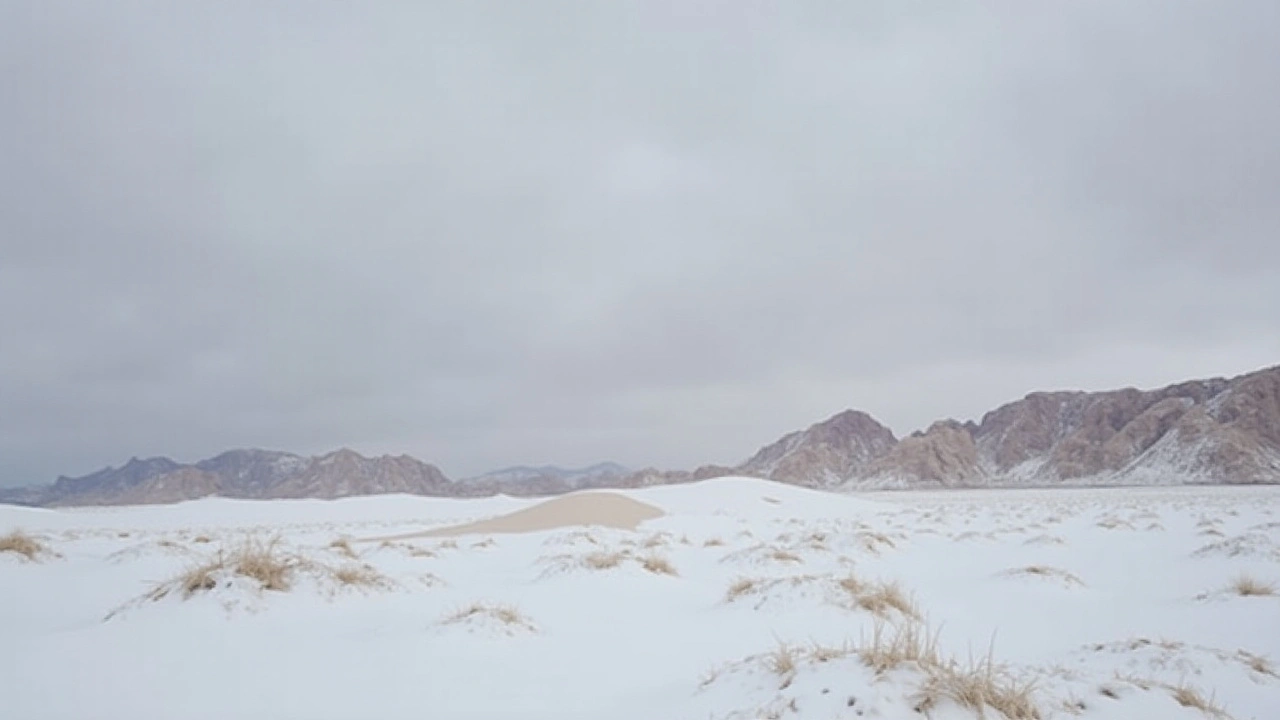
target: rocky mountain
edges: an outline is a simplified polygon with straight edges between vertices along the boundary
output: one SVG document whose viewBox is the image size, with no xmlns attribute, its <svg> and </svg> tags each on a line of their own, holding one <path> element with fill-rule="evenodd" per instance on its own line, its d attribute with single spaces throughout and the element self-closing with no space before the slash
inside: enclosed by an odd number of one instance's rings
<svg viewBox="0 0 1280 720">
<path fill-rule="evenodd" d="M 832 487 L 995 486 L 1035 486 L 1073 484 L 1235 484 L 1280 482 L 1280 366 L 1229 379 L 1197 380 L 1149 391 L 1130 388 L 1105 392 L 1037 392 L 993 410 L 976 423 L 942 420 L 895 443 L 868 417 L 859 414 L 855 422 L 846 412 L 769 446 L 739 468 L 741 472 L 783 481 Z"/>
<path fill-rule="evenodd" d="M 46 488 L 19 488 L 0 496 L 0 501 L 43 506 L 100 505 L 169 503 L 211 496 L 252 499 L 291 498 L 330 498 L 385 493 L 407 493 L 429 495 L 448 495 L 452 485 L 438 468 L 405 455 L 367 458 L 345 448 L 322 456 L 308 458 L 282 452 L 259 450 L 234 450 L 194 464 L 180 464 L 167 458 L 132 459 L 119 468 L 110 467 L 79 478 L 62 477 Z"/>
<path fill-rule="evenodd" d="M 837 484 L 851 478 L 862 476 L 871 464 L 889 453 L 897 443 L 894 433 L 864 412 L 851 410 L 840 413 L 805 430 L 794 432 L 765 447 L 736 469 L 739 474 L 762 477 L 795 484 L 817 486 Z"/>
<path fill-rule="evenodd" d="M 181 464 L 167 458 L 132 459 L 124 465 L 77 478 L 61 477 L 46 487 L 0 489 L 0 502 L 44 506 L 175 502 L 213 495 L 235 498 L 330 498 L 385 493 L 464 497 L 492 495 L 550 495 L 586 488 L 633 488 L 693 481 L 728 475 L 748 475 L 808 486 L 849 489 L 890 487 L 1027 486 L 1122 484 L 1225 484 L 1280 483 L 1280 370 L 1280 365 L 1231 379 L 1196 380 L 1154 390 L 1125 389 L 1103 392 L 1036 392 L 986 413 L 978 422 L 941 421 L 901 439 L 865 412 L 848 410 L 767 445 L 738 467 L 707 465 L 692 471 L 646 468 L 632 473 L 611 462 L 576 470 L 518 466 L 453 483 L 436 467 L 405 455 L 368 458 L 346 449 L 313 458 L 266 450 L 233 450 L 193 464 Z"/>
<path fill-rule="evenodd" d="M 556 466 L 516 466 L 457 481 L 458 493 L 483 495 L 504 494 L 516 496 L 545 495 L 557 494 L 580 489 L 618 486 L 620 479 L 632 474 L 630 470 L 616 463 L 606 462 L 579 469 L 567 469 Z"/>
</svg>

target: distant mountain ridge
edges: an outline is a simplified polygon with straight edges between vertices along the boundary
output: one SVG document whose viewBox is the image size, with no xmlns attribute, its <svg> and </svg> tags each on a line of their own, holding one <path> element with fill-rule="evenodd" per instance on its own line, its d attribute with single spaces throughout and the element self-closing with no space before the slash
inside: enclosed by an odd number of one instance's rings
<svg viewBox="0 0 1280 720">
<path fill-rule="evenodd" d="M 1229 484 L 1280 483 L 1280 365 L 1229 379 L 1194 380 L 1147 392 L 1131 388 L 1102 392 L 1034 392 L 986 413 L 979 422 L 940 421 L 901 439 L 865 412 L 848 410 L 768 444 L 735 468 L 708 464 L 692 471 L 647 468 L 633 472 L 612 462 L 580 469 L 517 466 L 453 482 L 437 467 L 405 455 L 367 458 L 347 448 L 316 457 L 258 449 L 232 450 L 190 465 L 165 458 L 132 459 L 120 468 L 107 468 L 79 478 L 60 477 L 50 486 L 0 489 L 0 502 L 40 506 L 165 503 L 216 495 L 233 498 L 330 498 L 386 493 L 463 497 L 494 495 L 549 495 L 590 488 L 631 488 L 687 482 L 729 475 L 749 475 L 804 486 L 844 490 L 925 487 L 1019 487 L 1115 484 Z"/>
<path fill-rule="evenodd" d="M 0 494 L 0 501 L 47 506 L 141 504 L 177 502 L 215 495 L 220 497 L 251 499 L 302 498 L 331 498 L 386 493 L 405 493 L 425 495 L 448 495 L 451 483 L 437 467 L 405 455 L 367 458 L 347 448 L 316 457 L 305 457 L 285 452 L 239 448 L 193 464 L 180 464 L 168 458 L 132 459 L 119 468 L 110 467 L 79 478 L 60 477 L 48 488 L 24 488 Z"/>
</svg>

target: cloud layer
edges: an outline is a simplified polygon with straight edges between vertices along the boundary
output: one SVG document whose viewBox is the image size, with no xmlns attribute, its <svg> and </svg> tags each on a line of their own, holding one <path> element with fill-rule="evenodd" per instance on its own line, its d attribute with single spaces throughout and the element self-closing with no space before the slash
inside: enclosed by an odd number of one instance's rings
<svg viewBox="0 0 1280 720">
<path fill-rule="evenodd" d="M 579 463 L 600 459 L 669 466 L 738 461 L 775 436 L 850 406 L 868 410 L 903 434 L 941 416 L 970 417 L 1033 389 L 1157 385 L 1189 377 L 1233 374 L 1280 361 L 1280 46 L 1280 10 L 1270 3 L 1166 1 L 986 4 L 981 10 L 948 3 L 707 1 L 620 3 L 216 3 L 206 7 L 84 2 L 15 4 L 0 9 L 0 485 L 40 482 L 143 454 L 193 459 L 233 446 L 411 452 L 458 476 L 517 462 Z"/>
</svg>

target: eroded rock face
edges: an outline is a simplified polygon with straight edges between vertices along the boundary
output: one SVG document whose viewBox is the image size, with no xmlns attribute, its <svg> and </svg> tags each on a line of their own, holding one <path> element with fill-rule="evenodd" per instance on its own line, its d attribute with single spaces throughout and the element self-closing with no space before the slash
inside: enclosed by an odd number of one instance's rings
<svg viewBox="0 0 1280 720">
<path fill-rule="evenodd" d="M 845 411 L 801 431 L 790 434 L 762 449 L 736 470 L 741 474 L 763 477 L 795 484 L 815 486 L 836 483 L 862 473 L 876 460 L 887 454 L 897 443 L 893 433 L 866 413 L 858 411 Z"/>
<path fill-rule="evenodd" d="M 806 485 L 909 486 L 916 484 L 969 485 L 1050 485 L 1066 483 L 1241 483 L 1280 482 L 1280 370 L 1278 366 L 1235 378 L 1191 381 L 1152 391 L 1129 389 L 1095 393 L 1073 392 L 1034 393 L 989 412 L 977 424 L 943 420 L 896 443 L 884 428 L 863 413 L 846 413 L 766 447 L 739 470 L 747 474 Z"/>
<path fill-rule="evenodd" d="M 981 480 L 984 475 L 979 463 L 977 448 L 969 428 L 954 420 L 937 421 L 923 433 L 903 438 L 888 454 L 871 465 L 865 474 L 869 477 L 905 477 L 917 482 L 938 483 L 945 485 L 972 484 Z"/>
</svg>

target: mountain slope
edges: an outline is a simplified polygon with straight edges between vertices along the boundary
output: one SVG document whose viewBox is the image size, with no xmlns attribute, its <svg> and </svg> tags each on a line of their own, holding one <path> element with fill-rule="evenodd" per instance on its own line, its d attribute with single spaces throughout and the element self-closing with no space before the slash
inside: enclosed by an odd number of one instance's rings
<svg viewBox="0 0 1280 720">
<path fill-rule="evenodd" d="M 323 456 L 307 458 L 287 453 L 261 450 L 235 450 L 187 466 L 166 458 L 132 459 L 119 469 L 110 467 L 79 478 L 60 477 L 53 485 L 42 489 L 25 488 L 13 493 L 13 500 L 25 504 L 51 506 L 171 503 L 211 496 L 252 499 L 293 498 L 330 498 L 387 493 L 406 493 L 424 495 L 448 495 L 451 483 L 437 467 L 406 456 L 367 458 L 345 448 Z M 0 501 L 8 501 L 10 497 L 0 495 Z"/>
<path fill-rule="evenodd" d="M 987 413 L 979 423 L 942 420 L 897 442 L 877 431 L 878 423 L 861 413 L 844 413 L 799 433 L 793 433 L 767 447 L 738 469 L 742 472 L 785 482 L 831 487 L 994 486 L 1040 486 L 1066 484 L 1168 484 L 1181 483 L 1236 484 L 1280 482 L 1280 366 L 1229 379 L 1196 380 L 1146 392 L 1132 388 L 1103 392 L 1037 392 Z"/>
<path fill-rule="evenodd" d="M 794 432 L 763 448 L 736 469 L 741 475 L 756 476 L 801 485 L 819 486 L 833 484 L 861 474 L 872 462 L 889 453 L 896 443 L 893 433 L 864 412 L 850 410 L 840 413 L 805 430 Z"/>
</svg>

